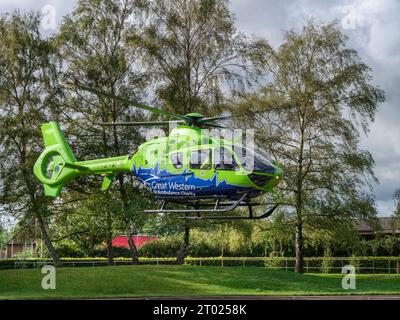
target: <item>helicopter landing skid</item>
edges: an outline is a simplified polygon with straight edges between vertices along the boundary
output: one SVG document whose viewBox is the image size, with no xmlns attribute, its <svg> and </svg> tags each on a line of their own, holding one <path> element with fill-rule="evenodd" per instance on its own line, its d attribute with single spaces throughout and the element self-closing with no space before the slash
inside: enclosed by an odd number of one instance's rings
<svg viewBox="0 0 400 320">
<path fill-rule="evenodd" d="M 234 202 L 226 203 L 221 203 L 220 198 L 216 199 L 215 203 L 200 203 L 200 201 L 192 202 L 176 202 L 176 203 L 194 207 L 191 209 L 167 209 L 165 208 L 169 200 L 164 200 L 159 210 L 145 210 L 144 213 L 153 214 L 164 214 L 183 213 L 187 215 L 179 218 L 179 219 L 192 220 L 257 220 L 264 219 L 270 216 L 275 210 L 278 207 L 279 203 L 274 205 L 271 209 L 260 215 L 255 216 L 253 213 L 253 207 L 263 205 L 260 203 L 251 203 L 247 194 L 243 194 L 243 196 Z M 201 214 L 208 213 L 223 213 L 230 212 L 240 206 L 247 206 L 249 210 L 248 212 L 248 216 L 226 216 L 222 215 L 214 216 L 201 216 Z M 213 206 L 213 208 L 200 209 L 200 207 L 208 207 Z M 197 215 L 193 216 L 190 216 L 192 213 Z"/>
</svg>

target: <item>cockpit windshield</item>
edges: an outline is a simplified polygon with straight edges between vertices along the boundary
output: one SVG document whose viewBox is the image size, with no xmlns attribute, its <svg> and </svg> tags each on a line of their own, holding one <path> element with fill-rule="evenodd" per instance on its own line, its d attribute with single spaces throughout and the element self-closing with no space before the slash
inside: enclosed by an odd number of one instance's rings
<svg viewBox="0 0 400 320">
<path fill-rule="evenodd" d="M 259 150 L 255 151 L 249 148 L 241 146 L 237 146 L 233 145 L 232 149 L 240 161 L 241 165 L 247 170 L 252 171 L 258 171 L 267 172 L 269 171 L 274 172 L 274 168 L 271 162 L 263 151 Z"/>
</svg>

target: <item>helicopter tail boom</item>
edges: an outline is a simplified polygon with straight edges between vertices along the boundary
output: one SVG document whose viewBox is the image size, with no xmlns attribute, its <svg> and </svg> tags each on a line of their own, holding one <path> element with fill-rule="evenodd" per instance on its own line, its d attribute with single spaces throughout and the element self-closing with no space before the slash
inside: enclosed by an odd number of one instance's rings
<svg viewBox="0 0 400 320">
<path fill-rule="evenodd" d="M 41 128 L 45 146 L 45 149 L 37 160 L 34 166 L 34 175 L 44 184 L 45 195 L 56 197 L 60 194 L 62 187 L 76 177 L 81 175 L 90 174 L 101 174 L 105 176 L 102 186 L 103 190 L 107 189 L 112 182 L 115 173 L 123 171 L 130 171 L 129 156 L 113 157 L 115 158 L 98 159 L 78 162 L 59 127 L 56 122 L 50 122 L 42 125 Z"/>
</svg>

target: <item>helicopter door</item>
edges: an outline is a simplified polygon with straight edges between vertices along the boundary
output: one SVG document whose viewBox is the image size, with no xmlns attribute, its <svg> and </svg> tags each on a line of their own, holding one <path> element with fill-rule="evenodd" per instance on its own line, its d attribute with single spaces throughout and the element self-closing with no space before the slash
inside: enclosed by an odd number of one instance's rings
<svg viewBox="0 0 400 320">
<path fill-rule="evenodd" d="M 184 169 L 184 165 L 185 161 L 184 157 L 184 153 L 180 151 L 176 152 L 174 152 L 170 153 L 170 157 L 169 158 L 170 162 L 170 166 L 169 167 L 170 171 L 174 173 L 175 174 L 181 174 Z"/>
<path fill-rule="evenodd" d="M 220 147 L 222 148 L 216 148 L 215 151 L 215 159 L 214 163 L 215 165 L 215 169 L 218 171 L 232 171 L 239 170 L 240 168 L 235 159 L 231 151 L 229 150 L 225 147 Z"/>
<path fill-rule="evenodd" d="M 209 148 L 203 148 L 196 150 L 192 150 L 190 153 L 190 161 L 189 163 L 191 172 L 193 173 L 193 182 L 195 186 L 196 194 L 202 195 L 202 194 L 206 195 L 212 190 L 213 190 L 215 186 L 214 171 L 212 167 L 212 150 Z"/>
<path fill-rule="evenodd" d="M 216 172 L 217 177 L 216 181 L 217 187 L 217 192 L 221 192 L 225 193 L 227 192 L 226 188 L 230 188 L 225 184 L 230 181 L 232 177 L 232 171 L 240 170 L 240 167 L 235 159 L 232 152 L 228 148 L 224 147 L 215 148 L 214 153 L 215 154 L 214 159 L 214 164 Z"/>
<path fill-rule="evenodd" d="M 162 196 L 171 197 L 191 195 L 189 190 L 185 187 L 186 182 L 185 180 L 187 165 L 186 167 L 187 159 L 186 152 L 180 151 L 174 151 L 167 154 L 166 164 L 164 174 L 159 181 L 158 185 L 157 183 L 158 190 L 157 194 Z"/>
</svg>

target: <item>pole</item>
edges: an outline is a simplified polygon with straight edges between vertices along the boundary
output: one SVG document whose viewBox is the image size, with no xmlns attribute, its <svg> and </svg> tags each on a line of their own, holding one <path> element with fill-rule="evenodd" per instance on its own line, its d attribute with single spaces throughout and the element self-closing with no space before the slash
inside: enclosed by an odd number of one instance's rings
<svg viewBox="0 0 400 320">
<path fill-rule="evenodd" d="M 373 274 L 375 273 L 374 260 L 372 260 L 372 264 Z"/>
</svg>

